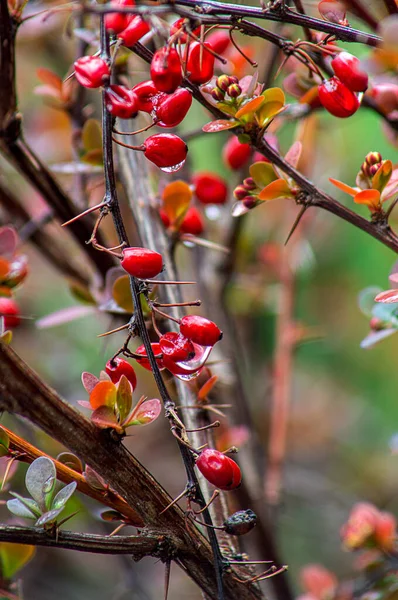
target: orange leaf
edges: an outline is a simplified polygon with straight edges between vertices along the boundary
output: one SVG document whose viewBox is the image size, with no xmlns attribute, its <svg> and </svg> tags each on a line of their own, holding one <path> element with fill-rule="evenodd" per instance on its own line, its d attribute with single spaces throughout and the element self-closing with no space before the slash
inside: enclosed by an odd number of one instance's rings
<svg viewBox="0 0 398 600">
<path fill-rule="evenodd" d="M 0 257 L 0 280 L 5 280 L 10 270 L 10 263 L 6 260 Z"/>
<path fill-rule="evenodd" d="M 235 117 L 238 119 L 251 113 L 253 113 L 260 108 L 265 101 L 265 99 L 263 96 L 259 96 L 252 99 L 236 112 Z"/>
<path fill-rule="evenodd" d="M 210 133 L 222 131 L 234 128 L 238 126 L 239 122 L 234 120 L 221 119 L 215 120 L 208 123 L 203 126 L 202 129 L 205 133 Z"/>
<path fill-rule="evenodd" d="M 115 385 L 110 381 L 100 381 L 94 388 L 89 397 L 90 404 L 93 409 L 96 409 L 102 406 L 114 407 L 116 403 L 117 394 L 117 390 Z"/>
<path fill-rule="evenodd" d="M 41 67 L 37 69 L 36 73 L 39 79 L 45 84 L 61 92 L 63 83 L 61 78 L 51 71 L 51 70 Z"/>
<path fill-rule="evenodd" d="M 356 189 L 351 187 L 344 183 L 334 179 L 332 178 L 328 178 L 331 183 L 342 191 L 354 197 L 355 197 L 357 193 L 358 193 Z"/>
<path fill-rule="evenodd" d="M 166 185 L 163 191 L 162 197 L 163 203 L 163 207 L 171 222 L 173 223 L 180 218 L 184 216 L 188 208 L 192 198 L 192 192 L 190 187 L 185 181 L 177 180 Z"/>
<path fill-rule="evenodd" d="M 354 202 L 360 204 L 364 204 L 368 206 L 373 208 L 377 208 L 380 204 L 380 192 L 377 190 L 368 189 L 370 190 L 363 190 L 357 193 L 354 198 Z"/>
<path fill-rule="evenodd" d="M 218 375 L 213 375 L 206 381 L 200 389 L 198 393 L 198 399 L 201 400 L 205 399 L 213 388 L 216 383 L 218 379 Z"/>
<path fill-rule="evenodd" d="M 274 181 L 268 185 L 258 194 L 258 198 L 263 201 L 267 201 L 285 197 L 291 197 L 292 195 L 290 188 L 287 182 L 283 179 L 279 179 Z"/>
</svg>

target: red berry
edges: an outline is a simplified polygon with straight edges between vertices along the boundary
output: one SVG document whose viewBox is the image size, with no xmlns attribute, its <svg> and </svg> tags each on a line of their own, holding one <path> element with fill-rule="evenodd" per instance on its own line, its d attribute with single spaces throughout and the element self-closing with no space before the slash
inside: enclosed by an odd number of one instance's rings
<svg viewBox="0 0 398 600">
<path fill-rule="evenodd" d="M 116 117 L 127 119 L 132 117 L 138 113 L 138 98 L 134 92 L 126 87 L 119 85 L 112 85 L 105 90 L 105 97 L 106 107 L 109 113 Z"/>
<path fill-rule="evenodd" d="M 222 337 L 222 332 L 215 323 L 203 317 L 196 315 L 187 315 L 182 318 L 180 322 L 180 332 L 186 337 L 193 341 L 193 342 L 202 346 L 214 346 Z"/>
<path fill-rule="evenodd" d="M 195 350 L 192 342 L 182 335 L 175 332 L 168 332 L 160 337 L 159 344 L 164 357 L 166 356 L 176 362 L 189 361 L 195 356 Z"/>
<path fill-rule="evenodd" d="M 0 321 L 2 316 L 4 319 L 4 326 L 6 330 L 14 328 L 20 325 L 21 320 L 19 316 L 20 315 L 20 311 L 18 306 L 14 299 L 5 297 L 0 297 Z"/>
<path fill-rule="evenodd" d="M 191 92 L 184 88 L 179 88 L 172 94 L 163 96 L 159 101 L 156 110 L 156 115 L 159 120 L 158 126 L 165 127 L 174 127 L 182 122 L 192 104 L 192 97 Z"/>
<path fill-rule="evenodd" d="M 156 134 L 147 138 L 144 143 L 144 153 L 147 159 L 154 163 L 158 168 L 169 169 L 175 171 L 182 166 L 187 156 L 188 148 L 184 141 L 176 135 L 172 134 Z"/>
<path fill-rule="evenodd" d="M 223 151 L 223 157 L 224 161 L 228 167 L 234 170 L 240 169 L 242 167 L 249 161 L 251 153 L 251 148 L 249 144 L 245 143 L 241 144 L 236 136 L 231 136 L 224 146 Z"/>
<path fill-rule="evenodd" d="M 163 260 L 161 254 L 146 248 L 138 247 L 131 247 L 123 249 L 123 259 L 121 262 L 121 266 L 132 276 L 142 279 L 147 279 L 152 278 L 159 274 L 163 267 Z"/>
<path fill-rule="evenodd" d="M 138 99 L 138 104 L 139 110 L 144 112 L 151 113 L 154 109 L 158 102 L 164 95 L 158 91 L 155 85 L 152 80 L 148 80 L 139 83 L 132 87 L 132 91 L 137 95 Z"/>
<path fill-rule="evenodd" d="M 352 91 L 343 83 L 335 76 L 326 81 L 318 87 L 318 91 L 320 102 L 327 111 L 333 115 L 340 118 L 346 118 L 351 116 L 359 109 L 359 102 L 356 94 Z"/>
<path fill-rule="evenodd" d="M 97 88 L 107 83 L 110 76 L 110 70 L 106 61 L 99 57 L 93 56 L 85 56 L 76 60 L 74 64 L 75 76 L 78 82 L 83 86 L 89 88 Z"/>
<path fill-rule="evenodd" d="M 216 174 L 209 172 L 201 172 L 194 175 L 192 179 L 195 186 L 195 193 L 198 200 L 203 204 L 224 204 L 227 200 L 228 192 L 228 188 L 223 178 L 222 178 Z"/>
<path fill-rule="evenodd" d="M 187 43 L 188 35 L 184 33 L 183 28 L 185 22 L 186 24 L 186 19 L 183 17 L 174 22 L 171 26 L 170 31 L 170 36 L 175 35 L 180 30 L 179 38 L 180 43 Z M 200 27 L 195 28 L 191 32 L 196 36 L 200 36 Z M 190 31 L 189 23 L 185 25 L 185 30 Z"/>
<path fill-rule="evenodd" d="M 155 52 L 151 61 L 150 72 L 151 78 L 158 90 L 167 93 L 173 93 L 181 83 L 183 78 L 181 61 L 178 53 L 174 48 L 170 48 L 166 46 Z"/>
<path fill-rule="evenodd" d="M 142 37 L 150 31 L 150 27 L 147 22 L 137 15 L 130 21 L 125 29 L 119 33 L 118 38 L 127 47 L 131 47 L 135 45 Z"/>
<path fill-rule="evenodd" d="M 212 33 L 206 37 L 206 41 L 217 54 L 223 54 L 230 45 L 231 43 L 230 37 L 228 33 L 222 30 L 219 30 Z"/>
<path fill-rule="evenodd" d="M 123 374 L 132 385 L 133 391 L 136 387 L 137 383 L 136 375 L 134 369 L 130 363 L 123 359 L 117 357 L 116 359 L 110 360 L 106 363 L 105 371 L 109 376 L 114 384 L 118 383 L 118 382 Z"/>
<path fill-rule="evenodd" d="M 204 228 L 204 224 L 202 216 L 196 207 L 190 207 L 187 211 L 179 227 L 179 231 L 182 233 L 185 233 L 197 236 L 202 234 Z"/>
<path fill-rule="evenodd" d="M 213 77 L 214 69 L 214 65 L 215 57 L 206 49 L 210 46 L 206 41 L 203 46 L 198 42 L 194 42 L 190 45 L 187 63 L 187 71 L 189 74 L 189 80 L 193 83 L 201 85 L 208 82 Z"/>
<path fill-rule="evenodd" d="M 137 363 L 146 369 L 150 371 L 152 370 L 149 360 L 147 357 L 145 346 L 141 344 L 135 351 L 136 354 L 144 355 L 142 359 L 136 358 Z M 159 343 L 151 343 L 152 350 L 155 356 L 162 354 L 162 352 Z M 162 358 L 157 358 L 156 361 L 159 368 L 162 371 L 165 367 Z"/>
<path fill-rule="evenodd" d="M 366 72 L 361 69 L 361 64 L 359 59 L 353 55 L 347 52 L 341 52 L 331 61 L 331 65 L 337 77 L 353 92 L 365 92 L 368 86 L 368 76 Z"/>
<path fill-rule="evenodd" d="M 205 449 L 200 454 L 196 461 L 196 465 L 204 477 L 211 483 L 222 490 L 231 490 L 237 488 L 241 482 L 241 472 L 239 467 L 236 462 L 224 454 L 214 449 Z"/>
<path fill-rule="evenodd" d="M 109 32 L 117 34 L 124 30 L 128 25 L 133 18 L 133 15 L 118 13 L 116 12 L 107 14 L 104 19 L 106 28 Z M 115 7 L 134 6 L 135 4 L 134 0 L 111 0 L 110 4 Z"/>
</svg>

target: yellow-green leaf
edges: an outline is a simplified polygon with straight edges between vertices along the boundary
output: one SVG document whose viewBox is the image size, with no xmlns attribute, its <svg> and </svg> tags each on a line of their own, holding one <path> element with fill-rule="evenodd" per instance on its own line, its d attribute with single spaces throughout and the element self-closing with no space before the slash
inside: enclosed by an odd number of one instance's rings
<svg viewBox="0 0 398 600">
<path fill-rule="evenodd" d="M 261 107 L 264 102 L 264 96 L 257 96 L 245 104 L 236 112 L 235 116 L 238 120 L 257 111 Z"/>
<path fill-rule="evenodd" d="M 119 381 L 117 388 L 117 406 L 119 414 L 119 420 L 122 424 L 127 417 L 130 413 L 132 406 L 132 395 L 133 391 L 130 383 L 126 377 L 122 375 Z"/>
<path fill-rule="evenodd" d="M 264 91 L 261 96 L 263 97 L 264 101 L 256 113 L 257 120 L 261 127 L 265 126 L 267 122 L 285 109 L 285 97 L 283 92 L 280 88 L 274 87 L 276 88 L 270 88 Z"/>
<path fill-rule="evenodd" d="M 249 169 L 250 176 L 253 178 L 258 188 L 261 189 L 268 185 L 277 178 L 274 170 L 271 164 L 265 161 L 263 162 L 257 162 L 251 165 Z"/>
<path fill-rule="evenodd" d="M 177 180 L 166 185 L 162 193 L 163 208 L 173 224 L 184 216 L 188 208 L 192 198 L 192 191 L 189 185 L 185 182 L 181 180 Z"/>
<path fill-rule="evenodd" d="M 0 542 L 0 557 L 2 577 L 6 580 L 12 579 L 14 575 L 28 563 L 33 557 L 35 553 L 35 547 L 30 545 L 26 545 L 4 542 Z"/>
<path fill-rule="evenodd" d="M 96 305 L 96 302 L 90 291 L 88 287 L 78 282 L 71 282 L 69 287 L 70 291 L 75 298 L 82 302 L 89 304 Z"/>
<path fill-rule="evenodd" d="M 278 198 L 291 197 L 292 195 L 291 191 L 287 182 L 283 179 L 279 179 L 274 181 L 268 185 L 262 190 L 258 196 L 259 199 L 263 201 L 268 201 L 273 200 Z"/>
<path fill-rule="evenodd" d="M 103 156 L 102 149 L 98 148 L 91 150 L 83 154 L 81 158 L 82 162 L 90 164 L 95 166 L 98 165 L 102 165 L 103 163 Z"/>
<path fill-rule="evenodd" d="M 88 119 L 85 123 L 82 130 L 82 140 L 83 146 L 86 152 L 102 148 L 102 130 L 101 125 L 99 121 L 95 119 Z"/>
<path fill-rule="evenodd" d="M 381 193 L 384 189 L 388 183 L 392 175 L 392 171 L 393 167 L 391 160 L 385 160 L 380 167 L 372 179 L 372 188 L 379 191 Z"/>
<path fill-rule="evenodd" d="M 116 303 L 127 312 L 132 314 L 134 311 L 134 306 L 131 292 L 129 276 L 128 275 L 124 275 L 115 280 L 113 285 L 112 292 L 112 296 Z"/>
</svg>

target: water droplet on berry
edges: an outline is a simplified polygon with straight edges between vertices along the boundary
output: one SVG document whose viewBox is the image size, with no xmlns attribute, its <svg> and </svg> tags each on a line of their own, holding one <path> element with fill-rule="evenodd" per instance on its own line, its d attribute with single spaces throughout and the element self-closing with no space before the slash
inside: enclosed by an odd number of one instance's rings
<svg viewBox="0 0 398 600">
<path fill-rule="evenodd" d="M 181 169 L 185 163 L 185 160 L 183 160 L 183 161 L 175 165 L 168 167 L 160 167 L 160 168 L 163 172 L 170 173 L 174 173 Z"/>
</svg>

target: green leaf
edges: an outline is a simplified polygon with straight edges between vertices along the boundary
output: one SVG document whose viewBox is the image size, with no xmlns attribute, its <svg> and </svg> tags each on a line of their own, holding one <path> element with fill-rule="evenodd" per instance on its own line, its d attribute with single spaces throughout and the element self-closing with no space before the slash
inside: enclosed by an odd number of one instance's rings
<svg viewBox="0 0 398 600">
<path fill-rule="evenodd" d="M 7 507 L 13 515 L 19 516 L 25 518 L 33 519 L 39 517 L 41 513 L 40 509 L 37 503 L 33 500 L 29 498 L 25 498 L 14 492 L 9 493 L 16 498 L 8 501 L 7 502 Z"/>
<path fill-rule="evenodd" d="M 9 448 L 9 444 L 10 442 L 8 434 L 4 431 L 4 429 L 0 427 L 0 457 L 7 456 L 8 454 Z"/>
<path fill-rule="evenodd" d="M 382 289 L 375 286 L 371 286 L 361 291 L 358 295 L 358 300 L 357 298 L 359 308 L 364 315 L 368 317 L 371 317 L 373 313 L 373 309 L 375 305 L 375 300 L 376 295 L 382 291 Z"/>
<path fill-rule="evenodd" d="M 122 375 L 118 383 L 117 390 L 117 408 L 119 412 L 119 419 L 122 423 L 130 413 L 132 406 L 132 395 L 133 391 L 130 383 L 126 377 Z"/>
<path fill-rule="evenodd" d="M 63 464 L 69 468 L 79 473 L 83 473 L 83 467 L 82 463 L 78 457 L 72 453 L 68 452 L 62 452 L 57 457 L 57 461 Z"/>
<path fill-rule="evenodd" d="M 7 580 L 12 579 L 14 575 L 26 565 L 33 557 L 35 553 L 35 547 L 30 545 L 26 545 L 4 542 L 0 542 L 0 555 L 1 571 L 3 578 Z"/>
<path fill-rule="evenodd" d="M 59 515 L 62 511 L 64 507 L 61 508 L 48 511 L 41 515 L 41 517 L 37 520 L 35 524 L 37 527 L 45 525 L 50 523 L 54 523 Z"/>
<path fill-rule="evenodd" d="M 396 328 L 398 327 L 397 308 L 396 304 L 388 304 L 376 303 L 372 311 L 372 316 L 380 319 L 383 323 L 388 324 Z"/>
<path fill-rule="evenodd" d="M 277 178 L 274 170 L 271 164 L 267 162 L 256 162 L 250 166 L 249 171 L 250 175 L 254 180 L 258 188 L 262 189 L 268 185 Z"/>
<path fill-rule="evenodd" d="M 51 509 L 63 509 L 70 498 L 76 489 L 77 483 L 73 481 L 61 489 L 56 495 L 52 503 Z"/>
<path fill-rule="evenodd" d="M 377 190 L 381 193 L 384 189 L 388 183 L 392 175 L 392 171 L 393 167 L 391 160 L 385 160 L 380 167 L 372 179 L 372 188 Z"/>
<path fill-rule="evenodd" d="M 40 457 L 32 462 L 27 471 L 25 479 L 25 484 L 27 489 L 32 497 L 38 504 L 43 513 L 50 505 L 56 481 L 56 469 L 53 461 L 47 457 Z"/>
<path fill-rule="evenodd" d="M 130 280 L 128 275 L 124 275 L 115 280 L 113 285 L 112 292 L 112 296 L 116 303 L 127 312 L 131 314 L 134 312 L 134 305 L 133 303 L 130 285 Z"/>
<path fill-rule="evenodd" d="M 102 129 L 101 125 L 99 121 L 95 119 L 88 119 L 85 123 L 82 130 L 82 140 L 83 146 L 86 152 L 103 148 L 102 147 Z"/>
</svg>

